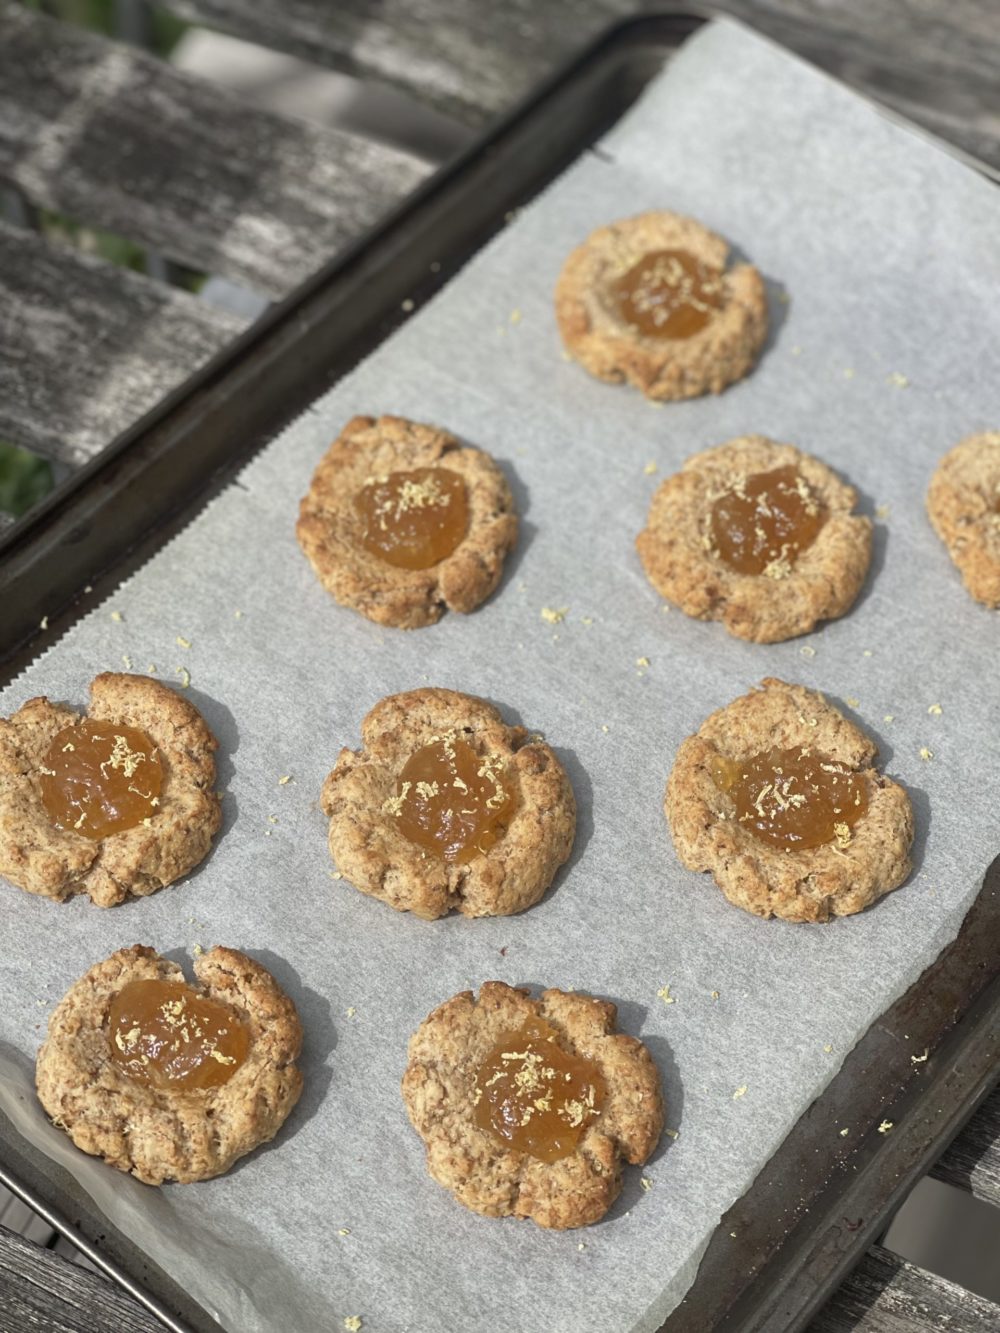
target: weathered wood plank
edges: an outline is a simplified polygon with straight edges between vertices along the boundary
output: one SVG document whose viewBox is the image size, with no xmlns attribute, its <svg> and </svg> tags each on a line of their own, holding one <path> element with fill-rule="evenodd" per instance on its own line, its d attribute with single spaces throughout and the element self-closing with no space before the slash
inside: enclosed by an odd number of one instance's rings
<svg viewBox="0 0 1000 1333">
<path fill-rule="evenodd" d="M 67 249 L 52 247 L 32 233 L 0 224 L 0 438 L 31 448 L 43 455 L 78 463 L 87 459 L 154 405 L 242 329 L 244 322 L 185 293 Z"/>
<path fill-rule="evenodd" d="M 945 1329 L 957 1333 L 995 1333 L 1000 1326 L 1000 1307 L 944 1279 L 908 1263 L 883 1248 L 874 1246 L 809 1326 L 806 1333 L 930 1333 Z"/>
<path fill-rule="evenodd" d="M 319 128 L 250 108 L 238 97 L 126 47 L 110 43 L 4 0 L 0 0 L 0 170 L 34 203 L 110 229 L 197 270 L 220 274 L 273 296 L 281 296 L 369 226 L 428 173 L 429 165 L 411 155 L 348 133 Z"/>
<path fill-rule="evenodd" d="M 1000 1086 L 984 1103 L 930 1171 L 932 1176 L 972 1194 L 977 1198 L 1000 1207 Z"/>
<path fill-rule="evenodd" d="M 324 65 L 381 79 L 470 124 L 480 124 L 511 104 L 543 76 L 612 21 L 649 9 L 663 9 L 662 0 L 509 0 L 503 5 L 483 5 L 480 0 L 381 0 L 342 0 L 334 7 L 325 0 L 163 0 L 168 7 L 184 17 Z M 995 97 L 996 71 L 1000 64 L 1000 30 L 994 0 L 868 0 L 861 6 L 854 0 L 716 0 L 720 8 L 737 15 L 855 85 L 939 130 L 946 124 L 952 137 L 969 151 L 983 153 L 1000 166 L 1000 124 Z"/>
<path fill-rule="evenodd" d="M 163 1325 L 105 1278 L 71 1263 L 0 1226 L 0 1328 L 6 1333 L 102 1333 L 163 1333 Z"/>
</svg>

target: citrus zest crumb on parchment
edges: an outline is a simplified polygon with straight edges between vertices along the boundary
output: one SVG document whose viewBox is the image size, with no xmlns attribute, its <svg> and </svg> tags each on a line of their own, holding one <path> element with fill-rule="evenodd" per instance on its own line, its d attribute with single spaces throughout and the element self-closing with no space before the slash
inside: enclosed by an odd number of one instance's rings
<svg viewBox="0 0 1000 1333">
<path fill-rule="evenodd" d="M 909 386 L 910 382 L 906 376 L 898 372 L 894 372 L 887 376 L 886 382 L 894 387 L 901 388 L 905 388 Z"/>
<path fill-rule="evenodd" d="M 112 610 L 110 614 L 111 621 L 122 622 L 124 618 L 123 614 L 117 610 Z"/>
<path fill-rule="evenodd" d="M 350 1333 L 359 1333 L 363 1325 L 361 1317 L 356 1315 L 344 1318 L 344 1328 Z"/>
<path fill-rule="evenodd" d="M 655 461 L 651 461 L 647 462 L 643 469 L 645 475 L 654 475 L 658 470 L 658 465 Z"/>
<path fill-rule="evenodd" d="M 890 516 L 891 510 L 890 504 L 883 503 L 876 506 L 875 512 L 875 516 L 882 520 L 886 520 Z"/>
<path fill-rule="evenodd" d="M 928 708 L 928 714 L 936 716 L 942 715 L 943 711 L 942 706 L 938 703 L 932 703 Z"/>
<path fill-rule="evenodd" d="M 175 667 L 175 673 L 181 677 L 180 684 L 180 688 L 187 689 L 190 685 L 191 679 L 189 670 L 182 666 Z"/>
<path fill-rule="evenodd" d="M 919 757 L 923 760 L 928 762 L 934 758 L 934 752 L 925 746 L 919 750 Z"/>
<path fill-rule="evenodd" d="M 745 1095 L 748 1090 L 748 1085 L 741 1085 L 736 1089 L 732 1095 L 734 1100 L 741 1098 Z"/>
<path fill-rule="evenodd" d="M 351 1006 L 346 1009 L 346 1015 L 349 1019 L 355 1017 L 357 1012 L 356 1007 Z"/>
<path fill-rule="evenodd" d="M 650 1192 L 653 1183 L 651 1178 L 643 1176 L 639 1181 L 644 1192 Z"/>
<path fill-rule="evenodd" d="M 816 648 L 810 645 L 803 645 L 799 651 L 802 656 L 811 658 L 816 656 Z"/>
<path fill-rule="evenodd" d="M 921 1055 L 911 1055 L 910 1059 L 912 1064 L 918 1064 L 926 1062 L 929 1056 L 929 1048 L 925 1048 Z"/>
<path fill-rule="evenodd" d="M 190 649 L 192 645 L 191 641 L 183 637 L 178 635 L 175 640 L 176 644 L 183 649 Z"/>
<path fill-rule="evenodd" d="M 334 880 L 339 880 L 343 879 L 343 872 L 330 870 L 328 873 L 329 877 Z"/>
<path fill-rule="evenodd" d="M 289 784 L 293 780 L 290 774 L 280 776 L 278 780 L 278 785 L 283 786 Z"/>
<path fill-rule="evenodd" d="M 559 608 L 543 606 L 540 612 L 541 618 L 548 623 L 553 624 L 560 624 L 565 620 L 570 608 L 566 607 Z"/>
<path fill-rule="evenodd" d="M 49 619 L 47 615 L 44 615 L 41 619 L 39 623 L 39 628 L 44 631 L 48 628 Z"/>
<path fill-rule="evenodd" d="M 670 1128 L 665 1126 L 663 1132 L 674 1141 L 679 1137 L 679 1130 Z"/>
<path fill-rule="evenodd" d="M 881 1134 L 887 1134 L 894 1126 L 894 1122 L 887 1119 L 885 1119 L 878 1125 L 878 1132 Z"/>
<path fill-rule="evenodd" d="M 846 1127 L 839 1131 L 839 1137 L 847 1137 L 850 1131 L 848 1127 Z"/>
<path fill-rule="evenodd" d="M 349 1236 L 351 1232 L 350 1228 L 342 1227 L 338 1229 L 337 1234 L 341 1236 Z"/>
<path fill-rule="evenodd" d="M 847 696 L 845 701 L 848 706 L 852 708 L 856 708 L 860 706 L 860 700 L 853 696 Z"/>
<path fill-rule="evenodd" d="M 668 982 L 657 991 L 657 996 L 662 1000 L 665 1005 L 677 1003 L 675 997 L 670 994 L 670 986 Z"/>
<path fill-rule="evenodd" d="M 132 660 L 128 654 L 122 654 L 122 661 L 127 670 L 132 670 Z"/>
<path fill-rule="evenodd" d="M 828 1053 L 828 1054 L 832 1052 L 833 1048 L 832 1044 L 824 1044 L 823 1049 L 824 1053 Z"/>
<path fill-rule="evenodd" d="M 642 668 L 648 668 L 651 664 L 649 659 L 645 656 L 641 656 L 636 659 L 635 667 Z"/>
</svg>

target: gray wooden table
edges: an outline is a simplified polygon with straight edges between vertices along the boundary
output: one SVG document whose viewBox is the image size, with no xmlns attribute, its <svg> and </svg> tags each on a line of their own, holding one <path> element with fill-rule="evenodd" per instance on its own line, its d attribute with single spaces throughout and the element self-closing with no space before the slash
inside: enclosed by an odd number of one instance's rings
<svg viewBox="0 0 1000 1333">
<path fill-rule="evenodd" d="M 184 74 L 134 47 L 96 37 L 9 0 L 0 0 L 0 180 L 11 220 L 0 224 L 0 437 L 73 468 L 84 465 L 244 328 L 248 321 L 161 279 L 165 268 L 220 276 L 271 300 L 280 298 L 384 214 L 432 169 L 415 155 L 353 133 L 317 128 L 252 108 L 222 88 Z M 482 127 L 610 22 L 640 11 L 634 0 L 511 0 L 496 6 L 477 0 L 323 0 L 161 0 L 177 16 L 325 66 L 388 85 L 471 128 Z M 995 0 L 722 0 L 717 8 L 740 16 L 801 54 L 1000 171 L 1000 7 Z M 105 1279 L 6 1229 L 0 1212 L 0 1333 L 34 1329 L 53 1333 L 154 1333 L 161 1325 Z M 856 1329 L 882 1333 L 944 1326 L 970 1332 L 1000 1329 L 1000 1309 L 875 1247 L 811 1327 L 817 1333 Z M 932 1174 L 1000 1207 L 1000 1094 L 995 1093 L 935 1167 Z M 134 271 L 50 242 L 34 224 L 45 209 L 131 239 L 147 256 L 146 271 Z"/>
</svg>

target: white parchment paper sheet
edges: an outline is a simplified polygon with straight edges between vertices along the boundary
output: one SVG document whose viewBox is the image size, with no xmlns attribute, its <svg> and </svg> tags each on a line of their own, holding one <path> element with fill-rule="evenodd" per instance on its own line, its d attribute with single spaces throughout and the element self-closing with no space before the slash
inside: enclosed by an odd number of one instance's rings
<svg viewBox="0 0 1000 1333">
<path fill-rule="evenodd" d="M 1000 375 L 1000 210 L 995 187 L 769 43 L 727 23 L 700 32 L 595 155 L 588 153 L 371 359 L 297 421 L 192 526 L 4 693 L 5 713 L 38 692 L 80 704 L 97 670 L 154 667 L 165 681 L 189 669 L 192 695 L 218 736 L 227 823 L 210 858 L 185 884 L 109 912 L 4 894 L 3 1106 L 92 1192 L 102 1209 L 233 1331 L 330 1329 L 358 1313 L 366 1329 L 651 1330 L 682 1297 L 719 1215 L 743 1192 L 856 1040 L 953 937 L 996 849 L 997 619 L 968 600 L 922 509 L 935 460 L 964 434 L 997 425 Z M 215 1182 L 152 1191 L 76 1153 L 43 1119 L 26 1089 L 49 1009 L 94 961 L 138 940 L 179 956 L 197 942 L 242 947 L 269 966 L 299 1004 L 306 1030 L 304 1098 L 277 1141 Z M 562 1235 L 469 1214 L 428 1178 L 398 1093 L 408 1035 L 438 1002 L 485 979 L 586 989 L 618 1000 L 623 1028 L 644 1038 L 661 1067 L 673 1130 L 645 1171 L 629 1170 L 621 1201 L 598 1227 Z M 488 697 L 557 747 L 577 788 L 581 821 L 573 859 L 543 903 L 519 918 L 427 923 L 394 912 L 331 878 L 317 793 L 342 744 L 357 746 L 361 716 L 380 696 L 427 682 Z M 916 871 L 906 887 L 862 916 L 815 927 L 760 921 L 731 908 L 709 881 L 677 865 L 660 805 L 675 748 L 707 715 L 769 673 L 821 688 L 879 738 L 885 768 L 910 789 L 917 817 Z M 691 452 L 753 430 L 800 444 L 843 472 L 881 514 L 871 580 L 851 615 L 802 641 L 755 647 L 660 606 L 632 551 L 654 487 Z M 326 444 L 353 413 L 393 412 L 443 424 L 493 453 L 509 473 L 523 518 L 522 540 L 498 594 L 476 614 L 412 633 L 381 630 L 328 600 L 294 544 L 295 507 Z M 754 376 L 719 397 L 656 409 L 632 391 L 595 382 L 561 356 L 550 295 L 565 254 L 599 223 L 656 206 L 694 214 L 752 257 L 773 285 L 773 336 Z M 569 608 L 558 626 L 541 618 L 542 607 Z"/>
</svg>

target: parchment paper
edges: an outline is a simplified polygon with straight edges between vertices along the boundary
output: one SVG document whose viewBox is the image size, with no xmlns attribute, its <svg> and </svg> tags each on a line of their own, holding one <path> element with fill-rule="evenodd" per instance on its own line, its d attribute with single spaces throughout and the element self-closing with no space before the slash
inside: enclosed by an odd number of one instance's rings
<svg viewBox="0 0 1000 1333">
<path fill-rule="evenodd" d="M 92 675 L 127 664 L 175 683 L 189 670 L 191 695 L 219 737 L 226 823 L 210 859 L 182 885 L 108 912 L 5 892 L 2 1107 L 83 1182 L 109 1216 L 234 1332 L 330 1329 L 359 1314 L 366 1329 L 652 1330 L 684 1294 L 719 1215 L 742 1193 L 863 1032 L 953 937 L 998 846 L 993 767 L 1000 721 L 996 676 L 999 620 L 969 600 L 922 511 L 935 460 L 962 436 L 997 424 L 1000 371 L 1000 212 L 995 187 L 771 44 L 724 22 L 696 35 L 636 108 L 372 358 L 288 429 L 193 525 L 5 692 L 5 714 L 36 693 L 82 704 Z M 266 963 L 299 1004 L 306 1030 L 304 1098 L 275 1143 L 215 1182 L 151 1190 L 75 1152 L 31 1100 L 30 1068 L 49 1010 L 77 976 L 116 948 L 141 940 L 179 958 L 196 943 L 236 945 Z M 599 1226 L 563 1235 L 467 1213 L 430 1179 L 398 1094 L 408 1035 L 439 1001 L 487 979 L 584 989 L 619 1001 L 622 1028 L 644 1038 L 661 1067 L 673 1131 L 644 1171 L 629 1169 L 622 1199 Z M 358 746 L 360 717 L 382 695 L 430 683 L 485 696 L 550 740 L 566 763 L 580 802 L 574 857 L 542 904 L 518 918 L 427 923 L 396 913 L 331 877 L 317 793 L 342 744 Z M 769 673 L 822 689 L 878 738 L 885 769 L 909 788 L 917 814 L 916 871 L 905 887 L 863 915 L 818 927 L 759 921 L 729 906 L 709 879 L 680 869 L 661 812 L 662 789 L 678 743 L 709 714 Z M 880 516 L 873 573 L 853 612 L 805 640 L 760 648 L 661 607 L 632 550 L 654 487 L 691 452 L 753 430 L 801 445 L 843 472 Z M 442 424 L 491 451 L 508 471 L 525 524 L 500 591 L 479 612 L 412 633 L 381 630 L 327 599 L 294 543 L 295 507 L 326 444 L 353 413 L 393 412 Z M 719 397 L 656 409 L 632 391 L 598 383 L 561 357 L 550 295 L 565 254 L 597 224 L 654 206 L 694 214 L 750 255 L 771 282 L 774 333 L 757 372 Z M 543 608 L 568 608 L 560 625 L 542 618 Z"/>
</svg>

